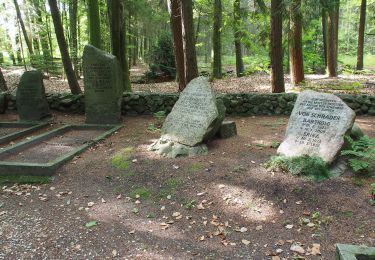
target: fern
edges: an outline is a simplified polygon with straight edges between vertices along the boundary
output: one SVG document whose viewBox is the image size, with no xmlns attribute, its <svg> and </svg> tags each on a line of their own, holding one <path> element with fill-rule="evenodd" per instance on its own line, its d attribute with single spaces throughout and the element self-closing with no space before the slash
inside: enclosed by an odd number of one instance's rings
<svg viewBox="0 0 375 260">
<path fill-rule="evenodd" d="M 346 139 L 349 145 L 349 149 L 342 151 L 341 155 L 346 155 L 354 158 L 349 159 L 349 164 L 352 169 L 356 172 L 366 172 L 372 169 L 372 165 L 375 161 L 375 139 L 369 137 L 365 135 L 358 140 L 357 141 L 353 140 L 350 136 L 346 136 Z"/>
</svg>

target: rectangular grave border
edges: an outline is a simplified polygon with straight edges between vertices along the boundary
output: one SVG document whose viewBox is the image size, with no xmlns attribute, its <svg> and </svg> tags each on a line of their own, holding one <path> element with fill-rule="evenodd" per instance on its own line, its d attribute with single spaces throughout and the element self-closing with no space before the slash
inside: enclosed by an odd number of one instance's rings
<svg viewBox="0 0 375 260">
<path fill-rule="evenodd" d="M 86 124 L 80 125 L 67 125 L 32 138 L 31 139 L 20 143 L 0 151 L 0 156 L 1 156 L 7 153 L 12 153 L 22 151 L 23 149 L 52 137 L 62 134 L 70 130 L 82 130 L 93 129 L 98 130 L 102 129 L 106 131 L 93 139 L 70 152 L 62 155 L 47 163 L 28 163 L 14 162 L 0 161 L 0 176 L 6 176 L 13 175 L 20 176 L 24 175 L 31 176 L 52 176 L 58 168 L 71 159 L 84 151 L 101 140 L 103 140 L 121 128 L 123 125 L 108 125 Z"/>
<path fill-rule="evenodd" d="M 25 129 L 0 137 L 0 144 L 3 144 L 25 136 L 31 133 L 41 129 L 45 127 L 50 123 L 46 122 L 42 123 L 40 122 L 0 122 L 0 128 L 5 127 L 9 127 L 9 128 L 13 127 L 17 128 L 18 127 L 25 127 Z"/>
<path fill-rule="evenodd" d="M 367 259 L 365 257 L 373 257 L 368 259 L 374 259 L 375 257 L 375 247 L 359 246 L 343 244 L 336 244 L 336 260 L 357 260 L 362 258 L 358 258 L 358 256 L 363 256 L 364 258 L 363 259 Z"/>
</svg>

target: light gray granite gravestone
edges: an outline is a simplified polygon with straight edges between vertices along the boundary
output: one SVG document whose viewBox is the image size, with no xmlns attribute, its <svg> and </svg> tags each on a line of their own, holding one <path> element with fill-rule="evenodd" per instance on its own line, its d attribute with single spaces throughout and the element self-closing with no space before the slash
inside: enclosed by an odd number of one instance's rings
<svg viewBox="0 0 375 260">
<path fill-rule="evenodd" d="M 288 124 L 285 138 L 278 150 L 278 154 L 290 157 L 297 157 L 306 155 L 311 156 L 318 156 L 328 163 L 332 163 L 335 159 L 342 148 L 344 144 L 344 136 L 352 129 L 356 116 L 355 112 L 346 105 L 341 99 L 334 95 L 315 92 L 313 91 L 303 91 L 298 97 Z"/>
<path fill-rule="evenodd" d="M 17 90 L 16 95 L 16 102 L 18 114 L 21 121 L 37 121 L 42 120 L 51 116 L 49 106 L 46 98 L 44 85 L 43 82 L 43 74 L 39 71 L 26 71 L 21 77 Z"/>
<path fill-rule="evenodd" d="M 90 45 L 86 45 L 84 49 L 83 60 L 83 69 L 85 89 L 85 101 L 86 123 L 93 124 L 115 124 L 121 122 L 121 110 L 123 90 L 122 73 L 119 62 L 116 57 Z"/>
<path fill-rule="evenodd" d="M 221 100 L 217 100 L 215 94 L 206 77 L 198 77 L 190 82 L 186 88 L 181 94 L 178 100 L 174 106 L 171 112 L 167 117 L 162 128 L 162 136 L 158 141 L 151 145 L 149 149 L 163 155 L 170 157 L 189 155 L 207 154 L 207 147 L 204 142 L 215 136 L 220 127 L 225 115 L 225 108 Z"/>
</svg>

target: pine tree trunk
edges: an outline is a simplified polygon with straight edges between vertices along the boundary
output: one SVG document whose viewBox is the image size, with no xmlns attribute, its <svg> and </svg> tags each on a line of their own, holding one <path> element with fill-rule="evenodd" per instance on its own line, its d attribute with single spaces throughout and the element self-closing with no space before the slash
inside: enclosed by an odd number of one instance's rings
<svg viewBox="0 0 375 260">
<path fill-rule="evenodd" d="M 70 0 L 69 3 L 69 9 L 70 25 L 69 23 L 70 31 L 70 46 L 73 64 L 76 77 L 79 78 L 78 54 L 77 30 L 77 18 L 78 4 L 77 0 Z"/>
<path fill-rule="evenodd" d="M 338 43 L 338 19 L 339 5 L 337 2 L 330 5 L 328 12 L 327 35 L 327 68 L 329 76 L 330 77 L 337 77 L 338 73 L 337 72 L 337 61 L 338 49 L 337 51 Z"/>
<path fill-rule="evenodd" d="M 4 92 L 8 90 L 5 79 L 2 72 L 1 67 L 0 70 L 0 92 Z"/>
<path fill-rule="evenodd" d="M 186 83 L 188 84 L 194 78 L 198 77 L 198 71 L 196 51 L 195 42 L 195 37 L 193 17 L 192 0 L 179 0 L 181 4 L 182 21 L 182 27 L 184 44 L 185 66 Z"/>
<path fill-rule="evenodd" d="M 33 51 L 32 44 L 29 38 L 23 21 L 20 10 L 17 0 L 14 0 L 15 10 L 16 8 L 17 17 L 21 27 L 24 37 L 26 43 L 30 56 L 34 55 L 33 54 Z"/>
<path fill-rule="evenodd" d="M 357 67 L 356 65 L 357 70 L 363 70 L 364 64 L 363 60 L 364 52 L 364 38 L 366 19 L 366 8 L 367 2 L 366 0 L 362 0 L 361 3 L 360 16 L 360 20 L 358 34 L 358 38 L 357 57 Z"/>
<path fill-rule="evenodd" d="M 285 92 L 285 87 L 283 67 L 283 59 L 282 36 L 282 0 L 271 0 L 271 34 L 270 38 L 271 46 L 270 45 L 271 53 L 271 71 L 272 69 L 271 75 L 272 93 L 280 93 Z"/>
<path fill-rule="evenodd" d="M 222 5 L 221 0 L 214 0 L 214 15 L 213 36 L 213 77 L 218 79 L 222 78 L 222 70 L 221 55 L 222 49 L 221 38 L 222 16 Z"/>
<path fill-rule="evenodd" d="M 301 0 L 292 0 L 290 4 L 290 19 L 289 42 L 289 54 L 291 81 L 292 85 L 296 86 L 304 80 L 304 67 L 303 60 L 302 37 L 302 19 L 301 4 Z"/>
<path fill-rule="evenodd" d="M 121 66 L 123 72 L 124 88 L 125 91 L 131 91 L 131 86 L 129 76 L 129 67 L 127 58 L 126 47 L 127 49 L 126 42 L 126 34 L 125 25 L 124 8 L 123 3 L 117 0 L 108 0 L 107 2 L 110 21 L 111 39 L 112 54 L 117 57 Z"/>
<path fill-rule="evenodd" d="M 327 12 L 326 8 L 322 5 L 322 30 L 323 52 L 323 56 L 326 68 L 327 66 Z"/>
<path fill-rule="evenodd" d="M 179 85 L 179 92 L 183 91 L 186 87 L 185 68 L 185 61 L 183 47 L 182 29 L 182 25 L 181 8 L 179 0 L 169 0 L 170 10 L 170 17 L 171 29 L 173 36 L 175 58 L 177 77 Z"/>
<path fill-rule="evenodd" d="M 234 42 L 235 46 L 236 62 L 236 73 L 237 77 L 239 77 L 243 76 L 244 70 L 244 65 L 242 55 L 242 50 L 241 37 L 242 39 L 241 25 L 242 17 L 240 5 L 240 0 L 235 0 L 234 3 Z"/>
<path fill-rule="evenodd" d="M 82 92 L 79 85 L 72 66 L 71 60 L 69 54 L 67 44 L 64 35 L 64 30 L 61 21 L 60 13 L 57 4 L 56 0 L 48 0 L 55 29 L 56 36 L 60 51 L 64 68 L 72 94 L 79 94 Z"/>
<path fill-rule="evenodd" d="M 89 43 L 97 48 L 101 49 L 101 31 L 100 24 L 99 9 L 98 0 L 88 0 L 88 11 L 89 31 L 89 37 L 90 35 Z"/>
</svg>

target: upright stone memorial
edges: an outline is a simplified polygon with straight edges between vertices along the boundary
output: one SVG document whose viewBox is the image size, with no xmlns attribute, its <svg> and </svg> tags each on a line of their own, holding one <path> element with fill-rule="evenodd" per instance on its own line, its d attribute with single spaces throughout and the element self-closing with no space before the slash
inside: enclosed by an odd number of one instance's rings
<svg viewBox="0 0 375 260">
<path fill-rule="evenodd" d="M 225 115 L 225 108 L 221 100 L 217 100 L 214 92 L 211 87 L 206 77 L 198 77 L 190 82 L 186 88 L 181 94 L 179 99 L 176 103 L 171 112 L 167 117 L 162 129 L 162 135 L 160 139 L 150 146 L 149 150 L 154 151 L 159 154 L 174 158 L 180 156 L 189 156 L 202 154 L 206 154 L 208 150 L 204 142 L 215 136 L 220 127 Z"/>
<path fill-rule="evenodd" d="M 300 93 L 297 100 L 288 124 L 286 135 L 285 139 L 278 149 L 278 154 L 290 157 L 297 157 L 306 155 L 311 156 L 318 156 L 328 163 L 332 163 L 335 159 L 342 148 L 344 144 L 344 137 L 352 128 L 356 117 L 355 112 L 346 105 L 341 99 L 334 95 L 330 94 L 319 93 L 312 91 L 305 91 Z"/>
<path fill-rule="evenodd" d="M 43 82 L 43 74 L 39 71 L 28 71 L 23 74 L 21 78 L 17 89 L 16 98 L 16 103 L 20 121 L 38 121 L 42 120 L 51 116 L 49 106 L 46 98 L 44 85 Z"/>
<path fill-rule="evenodd" d="M 119 62 L 115 56 L 104 52 L 90 45 L 86 45 L 84 50 L 83 59 L 83 69 L 85 89 L 85 101 L 86 123 L 91 124 L 116 124 L 121 122 L 121 111 L 123 88 L 122 73 Z"/>
</svg>

